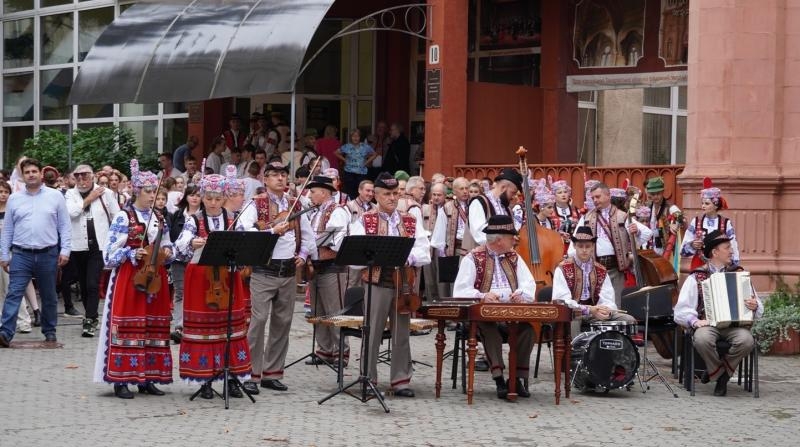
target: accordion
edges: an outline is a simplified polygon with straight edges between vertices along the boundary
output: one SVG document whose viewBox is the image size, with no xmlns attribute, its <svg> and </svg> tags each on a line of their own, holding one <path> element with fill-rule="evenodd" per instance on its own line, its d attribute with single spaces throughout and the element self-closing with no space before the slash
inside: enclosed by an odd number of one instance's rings
<svg viewBox="0 0 800 447">
<path fill-rule="evenodd" d="M 751 297 L 754 293 L 751 283 L 749 272 L 718 272 L 710 275 L 708 279 L 701 282 L 706 318 L 713 327 L 721 328 L 747 326 L 752 326 L 755 314 L 745 306 L 745 300 Z"/>
</svg>

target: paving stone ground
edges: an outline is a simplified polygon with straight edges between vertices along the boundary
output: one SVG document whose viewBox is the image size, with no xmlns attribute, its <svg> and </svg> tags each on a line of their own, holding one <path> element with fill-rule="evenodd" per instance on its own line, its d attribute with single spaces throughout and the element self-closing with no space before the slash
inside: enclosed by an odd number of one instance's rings
<svg viewBox="0 0 800 447">
<path fill-rule="evenodd" d="M 466 406 L 466 396 L 444 384 L 441 399 L 434 398 L 435 370 L 418 364 L 411 384 L 418 395 L 414 399 L 387 397 L 390 413 L 386 415 L 376 401 L 364 403 L 343 395 L 320 405 L 316 401 L 336 389 L 336 374 L 326 368 L 298 364 L 286 370 L 287 393 L 262 389 L 255 405 L 244 399 L 232 399 L 230 410 L 224 410 L 222 399 L 188 401 L 196 387 L 179 382 L 165 387 L 166 397 L 138 395 L 128 402 L 113 397 L 112 386 L 93 384 L 91 378 L 97 340 L 81 338 L 80 320 L 59 316 L 58 338 L 62 349 L 0 349 L 0 446 L 92 446 L 101 443 L 116 446 L 189 446 L 193 445 L 302 446 L 450 446 L 459 444 L 489 446 L 600 446 L 623 445 L 667 446 L 707 445 L 796 446 L 800 437 L 800 357 L 760 357 L 760 399 L 755 399 L 732 381 L 727 398 L 713 397 L 713 384 L 698 384 L 696 397 L 691 397 L 669 376 L 669 362 L 653 354 L 658 366 L 679 393 L 674 399 L 661 384 L 655 383 L 645 395 L 636 387 L 607 394 L 575 393 L 556 407 L 553 400 L 552 370 L 549 356 L 543 352 L 540 376 L 532 385 L 533 397 L 512 404 L 495 398 L 494 384 L 488 373 L 477 373 L 474 405 Z M 298 302 L 291 334 L 289 361 L 311 352 L 311 329 L 302 316 L 302 304 Z M 412 337 L 413 359 L 431 364 L 435 363 L 434 334 Z M 15 341 L 35 342 L 44 337 L 36 331 L 17 335 Z M 357 375 L 357 362 L 351 362 L 345 380 L 352 381 Z M 379 375 L 385 380 L 388 376 L 388 366 L 380 366 Z M 450 365 L 446 362 L 444 376 L 449 377 Z M 452 332 L 448 332 L 448 346 L 452 346 Z M 177 359 L 178 346 L 172 348 Z"/>
</svg>

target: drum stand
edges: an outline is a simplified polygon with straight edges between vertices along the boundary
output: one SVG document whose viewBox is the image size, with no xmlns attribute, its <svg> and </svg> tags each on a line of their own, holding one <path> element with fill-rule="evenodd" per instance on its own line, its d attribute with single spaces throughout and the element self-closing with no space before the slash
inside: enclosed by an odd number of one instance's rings
<svg viewBox="0 0 800 447">
<path fill-rule="evenodd" d="M 332 370 L 337 372 L 337 367 L 333 364 L 324 359 L 320 358 L 315 352 L 316 342 L 317 323 L 312 324 L 312 328 L 311 351 L 307 354 L 292 362 L 284 366 L 285 370 L 307 358 L 311 358 L 314 362 L 316 367 L 319 368 L 320 363 L 317 362 L 320 361 Z M 315 299 L 319 300 L 318 286 L 316 281 L 314 282 L 315 294 Z M 319 306 L 315 304 L 313 317 L 318 317 L 317 310 Z"/>
<path fill-rule="evenodd" d="M 657 378 L 668 390 L 676 399 L 678 396 L 653 362 L 648 358 L 647 353 L 649 322 L 650 300 L 650 289 L 645 290 L 645 327 L 643 345 L 644 352 L 642 366 L 641 364 L 642 370 L 641 376 L 638 370 L 636 375 L 643 393 L 650 389 L 649 381 Z M 646 377 L 642 380 L 642 375 Z M 646 390 L 644 384 L 647 384 Z"/>
</svg>

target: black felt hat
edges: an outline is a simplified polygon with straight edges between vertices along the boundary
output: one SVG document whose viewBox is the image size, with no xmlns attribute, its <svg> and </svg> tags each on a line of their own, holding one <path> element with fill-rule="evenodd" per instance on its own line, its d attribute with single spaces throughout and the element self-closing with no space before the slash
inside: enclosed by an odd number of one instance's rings
<svg viewBox="0 0 800 447">
<path fill-rule="evenodd" d="M 329 190 L 332 192 L 336 192 L 336 188 L 333 184 L 333 180 L 329 177 L 321 176 L 314 176 L 307 186 L 308 189 L 317 188 L 324 188 Z"/>
<path fill-rule="evenodd" d="M 516 186 L 518 190 L 522 191 L 522 175 L 517 171 L 513 169 L 509 168 L 505 168 L 501 170 L 499 175 L 495 177 L 494 181 L 506 180 L 512 182 Z"/>
<path fill-rule="evenodd" d="M 714 230 L 706 235 L 703 240 L 703 253 L 706 258 L 710 258 L 712 250 L 719 245 L 725 242 L 731 241 L 731 239 L 724 233 L 718 230 Z"/>
<path fill-rule="evenodd" d="M 374 184 L 374 188 L 381 188 L 385 189 L 392 190 L 396 189 L 399 185 L 399 181 L 390 174 L 386 172 L 383 172 L 375 179 Z"/>
<path fill-rule="evenodd" d="M 486 234 L 501 234 L 516 235 L 518 234 L 515 228 L 513 220 L 511 216 L 503 215 L 496 215 L 490 217 L 486 226 L 482 231 Z"/>
<path fill-rule="evenodd" d="M 586 226 L 578 227 L 573 235 L 571 235 L 571 240 L 574 242 L 589 242 L 596 243 L 597 237 L 593 233 L 590 227 Z"/>
</svg>

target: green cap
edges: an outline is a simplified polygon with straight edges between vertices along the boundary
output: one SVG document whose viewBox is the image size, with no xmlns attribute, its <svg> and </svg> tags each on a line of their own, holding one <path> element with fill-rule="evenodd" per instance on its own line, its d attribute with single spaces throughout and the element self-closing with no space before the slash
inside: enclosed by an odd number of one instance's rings
<svg viewBox="0 0 800 447">
<path fill-rule="evenodd" d="M 664 190 L 664 181 L 662 177 L 653 177 L 648 180 L 646 186 L 646 192 L 651 193 L 660 192 Z"/>
<path fill-rule="evenodd" d="M 406 172 L 402 170 L 397 170 L 399 171 L 396 171 L 394 176 L 396 180 L 408 180 L 411 176 Z"/>
</svg>

